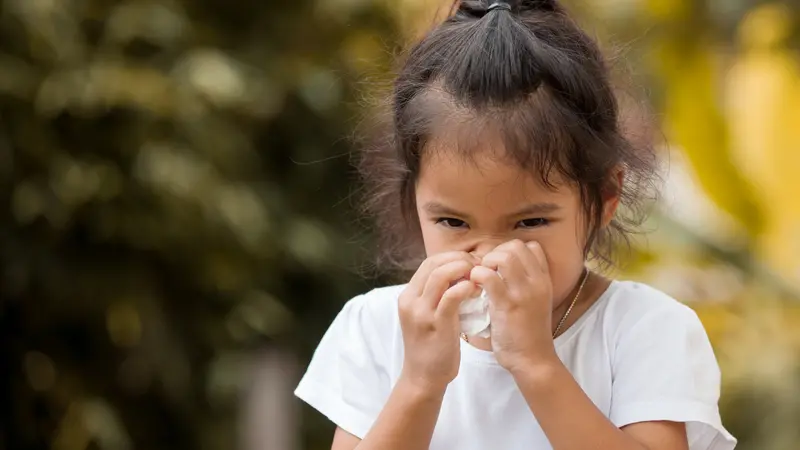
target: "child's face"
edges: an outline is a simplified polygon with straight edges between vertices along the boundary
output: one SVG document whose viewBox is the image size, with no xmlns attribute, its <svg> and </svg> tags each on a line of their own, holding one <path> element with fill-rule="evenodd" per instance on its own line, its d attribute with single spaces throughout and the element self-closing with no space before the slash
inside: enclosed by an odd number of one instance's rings
<svg viewBox="0 0 800 450">
<path fill-rule="evenodd" d="M 472 252 L 482 256 L 501 244 L 514 239 L 539 242 L 547 256 L 554 292 L 554 303 L 559 305 L 574 287 L 584 267 L 584 248 L 587 237 L 586 223 L 576 187 L 558 182 L 556 189 L 544 187 L 536 177 L 504 162 L 498 162 L 489 151 L 469 161 L 443 151 L 433 151 L 424 156 L 416 188 L 416 204 L 427 255 L 456 250 Z M 614 198 L 607 202 L 607 208 L 615 208 Z"/>
</svg>

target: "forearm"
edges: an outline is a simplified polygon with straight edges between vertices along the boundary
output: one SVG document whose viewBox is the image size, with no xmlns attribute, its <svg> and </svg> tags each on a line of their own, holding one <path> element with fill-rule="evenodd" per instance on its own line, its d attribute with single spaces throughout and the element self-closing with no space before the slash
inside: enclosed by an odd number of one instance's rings
<svg viewBox="0 0 800 450">
<path fill-rule="evenodd" d="M 355 449 L 359 450 L 428 450 L 441 407 L 445 390 L 421 386 L 401 378 L 393 390 L 386 404 L 372 428 L 364 439 Z"/>
<path fill-rule="evenodd" d="M 646 450 L 649 449 L 621 430 L 608 420 L 583 391 L 563 364 L 557 360 L 553 362 L 531 367 L 525 370 L 519 370 L 513 375 L 526 401 L 554 449 L 563 450 Z"/>
</svg>

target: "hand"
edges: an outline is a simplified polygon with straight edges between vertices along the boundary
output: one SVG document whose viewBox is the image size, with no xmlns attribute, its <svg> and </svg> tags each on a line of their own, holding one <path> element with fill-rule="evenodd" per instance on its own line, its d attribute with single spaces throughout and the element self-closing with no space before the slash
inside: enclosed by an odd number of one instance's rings
<svg viewBox="0 0 800 450">
<path fill-rule="evenodd" d="M 470 272 L 479 262 L 478 258 L 465 252 L 451 252 L 434 255 L 423 262 L 399 298 L 399 314 L 405 353 L 401 378 L 423 387 L 443 390 L 457 375 L 460 362 L 460 327 L 458 313 L 460 303 L 469 298 L 479 295 L 480 291 L 476 284 L 469 280 Z"/>
<path fill-rule="evenodd" d="M 484 257 L 480 265 L 473 268 L 470 276 L 471 280 L 484 288 L 490 297 L 491 335 L 492 347 L 498 362 L 511 372 L 521 367 L 529 367 L 538 362 L 551 362 L 556 356 L 552 336 L 553 290 L 546 258 L 541 246 L 536 242 L 523 243 L 517 239 L 500 245 Z"/>
</svg>

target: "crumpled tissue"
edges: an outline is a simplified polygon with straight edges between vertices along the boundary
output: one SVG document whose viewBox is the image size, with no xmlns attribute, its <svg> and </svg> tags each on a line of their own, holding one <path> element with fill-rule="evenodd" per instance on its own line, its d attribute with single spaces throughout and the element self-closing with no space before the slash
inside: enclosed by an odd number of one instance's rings
<svg viewBox="0 0 800 450">
<path fill-rule="evenodd" d="M 466 300 L 461 303 L 459 309 L 459 316 L 462 333 L 469 337 L 478 336 L 476 337 L 486 338 L 490 337 L 490 329 L 491 321 L 489 313 L 489 299 L 485 290 L 477 297 Z"/>
</svg>

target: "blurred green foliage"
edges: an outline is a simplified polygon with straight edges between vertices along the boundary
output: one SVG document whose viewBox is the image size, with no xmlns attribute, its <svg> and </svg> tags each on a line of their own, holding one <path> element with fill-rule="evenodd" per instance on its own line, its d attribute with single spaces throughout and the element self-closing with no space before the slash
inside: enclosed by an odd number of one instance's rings
<svg viewBox="0 0 800 450">
<path fill-rule="evenodd" d="M 247 359 L 265 348 L 280 348 L 306 359 L 342 301 L 365 288 L 358 261 L 367 242 L 354 215 L 349 135 L 361 112 L 358 81 L 388 69 L 390 53 L 379 46 L 395 29 L 387 10 L 368 2 L 222 1 L 3 0 L 0 6 L 0 326 L 3 372 L 0 448 L 21 449 L 148 448 L 233 448 L 237 441 L 238 398 Z"/>
</svg>

